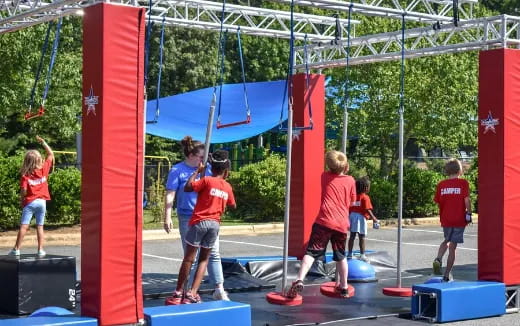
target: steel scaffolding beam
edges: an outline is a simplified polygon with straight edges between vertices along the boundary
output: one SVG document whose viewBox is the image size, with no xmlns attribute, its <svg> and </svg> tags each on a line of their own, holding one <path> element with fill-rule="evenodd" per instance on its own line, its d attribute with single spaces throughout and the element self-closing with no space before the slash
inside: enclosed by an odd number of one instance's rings
<svg viewBox="0 0 520 326">
<path fill-rule="evenodd" d="M 401 19 L 404 13 L 406 21 L 415 21 L 427 23 L 453 21 L 453 0 L 412 0 L 406 1 L 407 5 L 403 6 L 399 0 L 355 0 L 351 1 L 329 0 L 294 0 L 295 5 L 300 6 L 308 6 L 336 11 L 349 11 L 349 7 L 352 6 L 352 12 L 369 16 L 376 16 Z M 459 0 L 458 13 L 461 20 L 473 19 L 473 6 L 478 3 L 478 0 Z M 269 0 L 272 1 L 290 4 L 292 0 Z"/>
<path fill-rule="evenodd" d="M 458 28 L 452 24 L 443 24 L 440 30 L 435 30 L 431 27 L 409 29 L 405 31 L 405 58 L 410 58 L 442 54 L 447 53 L 452 53 L 501 47 L 520 47 L 520 17 L 501 15 L 499 16 L 482 18 L 460 22 Z M 377 62 L 399 60 L 401 55 L 401 31 L 375 34 L 352 38 L 350 42 L 350 53 L 349 64 L 354 65 Z M 319 69 L 346 66 L 347 41 L 343 39 L 336 45 L 307 45 L 307 56 L 304 55 L 304 47 L 295 47 L 295 68 L 300 70 L 305 68 L 305 57 L 307 57 L 309 69 Z"/>
<path fill-rule="evenodd" d="M 8 32 L 76 13 L 79 9 L 102 1 L 96 0 L 65 0 L 50 2 L 39 0 L 0 0 L 0 9 L 5 17 L 0 20 L 0 34 Z M 164 16 L 166 25 L 180 26 L 215 31 L 220 30 L 222 3 L 202 0 L 153 0 L 151 21 L 162 21 Z M 240 26 L 242 33 L 252 35 L 285 38 L 290 38 L 290 13 L 285 11 L 226 4 L 224 19 L 224 28 L 234 32 Z M 308 14 L 294 13 L 294 20 L 295 37 L 302 40 L 307 33 L 309 41 L 321 42 L 335 39 L 337 21 L 339 23 L 340 35 L 346 35 L 348 20 Z M 149 1 L 124 0 L 122 4 L 133 6 L 140 6 L 148 9 Z M 356 25 L 358 21 L 352 19 L 351 24 Z"/>
<path fill-rule="evenodd" d="M 161 22 L 165 16 L 165 24 L 216 31 L 220 30 L 222 3 L 200 0 L 187 1 L 169 0 L 160 0 L 154 2 L 151 10 L 152 14 L 151 19 L 156 22 Z M 241 33 L 250 35 L 286 38 L 290 38 L 290 13 L 285 11 L 229 4 L 226 3 L 223 28 L 234 32 L 240 25 Z M 294 34 L 296 39 L 304 39 L 306 33 L 309 41 L 320 42 L 334 40 L 336 32 L 336 23 L 339 22 L 340 35 L 347 35 L 348 20 L 331 17 L 306 14 L 294 13 Z M 147 1 L 139 1 L 140 6 L 147 6 Z M 351 24 L 357 24 L 360 22 L 352 19 Z"/>
</svg>

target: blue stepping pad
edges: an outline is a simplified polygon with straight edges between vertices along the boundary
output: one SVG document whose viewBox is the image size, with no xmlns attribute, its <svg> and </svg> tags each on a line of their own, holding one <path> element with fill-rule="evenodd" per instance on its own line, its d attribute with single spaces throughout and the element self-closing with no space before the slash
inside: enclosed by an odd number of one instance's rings
<svg viewBox="0 0 520 326">
<path fill-rule="evenodd" d="M 54 316 L 59 316 L 74 315 L 74 313 L 66 309 L 60 307 L 50 306 L 48 307 L 41 308 L 33 312 L 29 317 L 35 317 Z"/>
<path fill-rule="evenodd" d="M 348 265 L 348 282 L 373 282 L 377 280 L 375 274 L 375 270 L 370 264 L 360 260 L 354 259 L 350 259 L 347 261 Z"/>
<path fill-rule="evenodd" d="M 505 314 L 505 285 L 502 283 L 481 281 L 483 282 L 450 282 L 414 285 L 412 289 L 414 294 L 411 302 L 412 317 L 417 318 L 425 318 L 425 314 L 435 322 L 448 322 L 460 320 L 474 319 L 501 315 Z M 431 306 L 434 310 L 422 310 Z"/>
<path fill-rule="evenodd" d="M 333 261 L 333 253 L 331 252 L 329 252 L 325 254 L 325 263 L 328 263 Z M 354 250 L 353 252 L 353 256 L 355 257 L 360 255 L 360 254 L 359 250 Z M 366 249 L 365 254 L 375 253 L 377 251 L 373 250 L 367 250 Z"/>
<path fill-rule="evenodd" d="M 242 256 L 244 257 L 239 257 L 221 258 L 222 263 L 238 263 L 244 266 L 249 262 L 266 261 L 279 261 L 283 260 L 283 256 Z M 297 258 L 293 256 L 289 256 L 287 260 L 297 260 Z"/>
<path fill-rule="evenodd" d="M 44 317 L 34 317 L 22 318 L 8 319 L 0 320 L 0 326 L 34 326 L 43 325 L 47 326 L 58 325 L 70 325 L 93 326 L 97 326 L 98 322 L 96 318 L 82 317 L 69 317 L 61 316 L 53 317 L 48 316 Z"/>
<path fill-rule="evenodd" d="M 424 282 L 424 284 L 425 284 L 442 283 L 443 281 L 443 277 L 441 276 L 435 276 L 437 277 L 433 277 Z"/>
<path fill-rule="evenodd" d="M 212 301 L 195 304 L 190 304 L 171 306 L 163 306 L 144 308 L 144 314 L 148 325 L 153 326 L 189 325 L 192 326 L 223 325 L 230 326 L 251 326 L 251 309 L 250 305 L 231 301 Z"/>
</svg>

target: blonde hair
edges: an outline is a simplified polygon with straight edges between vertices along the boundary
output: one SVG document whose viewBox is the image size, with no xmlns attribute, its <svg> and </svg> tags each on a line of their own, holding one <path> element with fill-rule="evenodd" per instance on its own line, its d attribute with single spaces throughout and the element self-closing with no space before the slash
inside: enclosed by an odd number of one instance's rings
<svg viewBox="0 0 520 326">
<path fill-rule="evenodd" d="M 446 174 L 449 176 L 453 175 L 458 174 L 462 171 L 462 167 L 461 163 L 458 159 L 452 158 L 446 164 L 444 169 Z"/>
<path fill-rule="evenodd" d="M 22 166 L 20 170 L 21 175 L 24 176 L 32 174 L 35 170 L 41 168 L 43 164 L 43 159 L 39 151 L 35 150 L 28 150 L 25 155 L 24 160 Z"/>
<path fill-rule="evenodd" d="M 336 174 L 340 174 L 344 172 L 348 166 L 348 162 L 347 157 L 344 153 L 338 151 L 332 150 L 326 153 L 326 164 L 328 168 L 331 172 Z"/>
</svg>

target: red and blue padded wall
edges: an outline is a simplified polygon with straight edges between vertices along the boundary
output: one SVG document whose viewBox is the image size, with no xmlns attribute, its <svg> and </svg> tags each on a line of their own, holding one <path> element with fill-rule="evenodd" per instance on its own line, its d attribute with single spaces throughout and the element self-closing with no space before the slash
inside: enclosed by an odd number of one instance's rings
<svg viewBox="0 0 520 326">
<path fill-rule="evenodd" d="M 142 214 L 144 110 L 143 84 L 145 11 L 141 8 L 102 3 L 86 8 L 83 20 L 83 58 L 82 161 L 81 266 L 82 290 L 81 311 L 83 316 L 99 318 L 99 325 L 131 324 L 143 318 L 142 273 Z"/>
<path fill-rule="evenodd" d="M 478 181 L 478 211 L 479 215 L 478 228 L 478 279 L 502 282 L 508 285 L 520 284 L 520 153 L 519 149 L 520 131 L 520 50 L 510 49 L 497 49 L 480 52 L 478 134 L 478 165 L 479 170 Z"/>
<path fill-rule="evenodd" d="M 290 214 L 288 254 L 301 259 L 304 255 L 314 221 L 319 211 L 321 200 L 321 175 L 324 170 L 325 138 L 325 75 L 309 74 L 309 88 L 306 84 L 306 74 L 296 74 L 293 78 L 293 125 L 297 127 L 308 126 L 310 121 L 308 104 L 311 103 L 312 107 L 313 130 L 301 130 L 293 140 L 291 179 Z"/>
</svg>

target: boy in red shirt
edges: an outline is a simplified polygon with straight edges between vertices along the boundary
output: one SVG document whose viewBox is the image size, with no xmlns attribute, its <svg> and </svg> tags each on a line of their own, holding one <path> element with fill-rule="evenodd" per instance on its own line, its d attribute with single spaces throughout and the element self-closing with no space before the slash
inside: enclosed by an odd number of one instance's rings
<svg viewBox="0 0 520 326">
<path fill-rule="evenodd" d="M 297 278 L 285 295 L 289 298 L 293 298 L 303 291 L 304 286 L 303 281 L 313 263 L 316 258 L 323 258 L 329 241 L 331 242 L 333 251 L 333 260 L 336 261 L 336 267 L 340 279 L 336 281 L 336 289 L 342 297 L 349 297 L 347 280 L 348 266 L 345 257 L 345 250 L 347 237 L 347 233 L 349 229 L 349 208 L 351 204 L 356 198 L 355 181 L 351 176 L 346 175 L 349 168 L 348 161 L 346 155 L 337 151 L 329 151 L 326 155 L 326 164 L 329 170 L 321 175 L 321 204 L 319 213 L 313 225 L 305 256 L 303 258 Z"/>
<path fill-rule="evenodd" d="M 443 228 L 445 240 L 440 245 L 437 256 L 433 263 L 433 272 L 437 275 L 442 275 L 442 259 L 446 251 L 449 249 L 447 263 L 443 277 L 443 281 L 452 281 L 451 272 L 455 259 L 455 253 L 458 243 L 463 243 L 463 236 L 466 225 L 470 223 L 472 214 L 471 205 L 469 194 L 469 182 L 459 177 L 462 175 L 462 166 L 459 160 L 455 159 L 450 159 L 445 166 L 445 173 L 450 177 L 442 181 L 437 185 L 436 192 L 434 200 L 439 206 L 441 224 Z"/>
<path fill-rule="evenodd" d="M 214 246 L 218 236 L 221 217 L 226 207 L 229 206 L 236 208 L 235 200 L 231 185 L 225 181 L 229 174 L 230 162 L 228 159 L 228 152 L 223 150 L 218 150 L 213 153 L 210 160 L 213 176 L 206 176 L 196 181 L 198 174 L 203 173 L 204 167 L 201 162 L 198 168 L 190 177 L 187 181 L 184 190 L 186 192 L 194 191 L 198 193 L 197 201 L 191 218 L 189 223 L 190 227 L 185 237 L 186 248 L 184 258 L 180 268 L 177 285 L 172 297 L 166 299 L 167 304 L 175 304 L 184 303 L 188 304 L 201 302 L 200 296 L 197 293 L 200 285 L 205 273 L 211 250 Z M 200 248 L 198 265 L 190 291 L 183 293 L 184 285 L 189 275 L 191 267 L 194 261 L 199 248 Z"/>
<path fill-rule="evenodd" d="M 54 157 L 52 150 L 42 137 L 36 136 L 37 141 L 42 144 L 46 152 L 47 156 L 44 161 L 38 150 L 29 150 L 25 155 L 23 163 L 20 171 L 21 175 L 20 184 L 20 194 L 22 210 L 22 216 L 19 230 L 15 246 L 8 254 L 19 257 L 21 245 L 30 223 L 33 216 L 36 217 L 38 247 L 37 255 L 40 257 L 47 255 L 43 249 L 44 235 L 44 222 L 46 211 L 46 201 L 51 199 L 48 187 L 48 179 L 51 167 L 53 163 Z"/>
<path fill-rule="evenodd" d="M 350 236 L 348 244 L 348 252 L 347 259 L 351 259 L 353 255 L 352 254 L 354 242 L 357 234 L 359 237 L 360 255 L 360 259 L 366 262 L 370 261 L 365 254 L 365 240 L 368 229 L 366 219 L 372 219 L 374 223 L 374 228 L 378 228 L 378 220 L 372 211 L 373 207 L 368 193 L 370 189 L 370 182 L 367 176 L 366 176 L 356 180 L 356 190 L 357 194 L 356 199 L 352 204 L 349 217 L 350 223 Z"/>
</svg>

